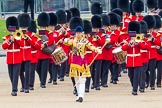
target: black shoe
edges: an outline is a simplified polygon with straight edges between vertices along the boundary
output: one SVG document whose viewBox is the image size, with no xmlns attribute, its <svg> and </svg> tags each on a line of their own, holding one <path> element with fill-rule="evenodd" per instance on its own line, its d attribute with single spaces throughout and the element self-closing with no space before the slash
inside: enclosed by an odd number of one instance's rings
<svg viewBox="0 0 162 108">
<path fill-rule="evenodd" d="M 94 89 L 94 87 L 95 86 L 91 85 L 91 89 Z"/>
<path fill-rule="evenodd" d="M 46 88 L 46 86 L 44 85 L 40 85 L 41 88 Z"/>
<path fill-rule="evenodd" d="M 138 90 L 142 93 L 144 93 L 144 89 L 140 89 Z"/>
<path fill-rule="evenodd" d="M 161 88 L 161 84 L 157 84 L 157 88 Z"/>
<path fill-rule="evenodd" d="M 155 90 L 155 87 L 151 87 L 151 90 Z"/>
<path fill-rule="evenodd" d="M 107 84 L 103 84 L 102 87 L 107 88 L 109 86 Z"/>
<path fill-rule="evenodd" d="M 137 92 L 133 91 L 132 90 L 132 95 L 137 95 Z"/>
<path fill-rule="evenodd" d="M 100 87 L 96 87 L 95 91 L 96 90 L 100 90 Z"/>
<path fill-rule="evenodd" d="M 110 80 L 110 83 L 113 83 L 113 80 Z"/>
<path fill-rule="evenodd" d="M 89 93 L 89 89 L 86 88 L 85 91 L 87 93 Z"/>
<path fill-rule="evenodd" d="M 60 77 L 60 81 L 64 81 L 64 78 Z"/>
<path fill-rule="evenodd" d="M 29 87 L 29 90 L 34 90 L 34 88 L 33 87 Z"/>
<path fill-rule="evenodd" d="M 149 87 L 149 83 L 146 83 L 145 86 L 145 88 L 148 88 Z"/>
<path fill-rule="evenodd" d="M 118 74 L 118 77 L 121 77 L 121 74 Z"/>
<path fill-rule="evenodd" d="M 80 97 L 75 101 L 78 102 L 83 102 L 83 98 L 81 97 Z"/>
<path fill-rule="evenodd" d="M 21 87 L 20 92 L 24 92 L 24 88 L 22 88 Z"/>
<path fill-rule="evenodd" d="M 48 83 L 52 83 L 52 79 L 50 78 L 48 81 Z"/>
<path fill-rule="evenodd" d="M 117 81 L 113 81 L 113 84 L 117 84 Z"/>
<path fill-rule="evenodd" d="M 25 93 L 29 93 L 29 90 L 25 89 L 24 91 Z"/>
<path fill-rule="evenodd" d="M 123 73 L 127 73 L 127 70 L 125 69 L 123 69 Z"/>
<path fill-rule="evenodd" d="M 74 95 L 78 96 L 77 90 L 74 88 L 73 93 Z"/>
<path fill-rule="evenodd" d="M 17 96 L 17 92 L 12 92 L 11 95 L 13 96 Z"/>
<path fill-rule="evenodd" d="M 67 77 L 69 77 L 69 74 L 67 73 L 64 75 Z"/>
<path fill-rule="evenodd" d="M 57 85 L 57 82 L 55 81 L 53 81 L 53 85 Z"/>
</svg>

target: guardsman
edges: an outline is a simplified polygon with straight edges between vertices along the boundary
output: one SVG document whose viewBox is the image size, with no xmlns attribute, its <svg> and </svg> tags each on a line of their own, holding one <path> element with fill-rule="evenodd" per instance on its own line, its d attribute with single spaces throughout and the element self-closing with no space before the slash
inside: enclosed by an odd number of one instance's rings
<svg viewBox="0 0 162 108">
<path fill-rule="evenodd" d="M 20 91 L 21 92 L 29 93 L 29 82 L 31 66 L 31 61 L 32 57 L 31 52 L 31 39 L 29 38 L 29 34 L 28 29 L 30 25 L 31 21 L 29 14 L 25 13 L 21 14 L 18 17 L 19 24 L 20 28 L 22 31 L 24 35 L 24 38 L 22 39 L 24 43 L 24 45 L 25 46 L 21 47 L 22 57 L 22 62 L 21 66 L 20 77 L 22 85 L 22 87 Z"/>
<path fill-rule="evenodd" d="M 48 82 L 48 83 L 52 83 L 52 81 L 54 85 L 57 85 L 57 74 L 60 67 L 60 65 L 55 64 L 55 62 L 52 56 L 51 55 L 49 67 L 50 78 Z M 55 29 L 55 28 L 57 24 L 57 15 L 54 13 L 49 13 L 50 21 L 50 23 L 48 28 L 49 32 L 53 33 L 54 43 L 57 43 L 58 42 L 58 38 L 59 34 Z"/>
<path fill-rule="evenodd" d="M 132 95 L 137 95 L 138 88 L 140 75 L 142 63 L 142 57 L 141 59 L 140 49 L 144 49 L 145 47 L 145 45 L 140 41 L 136 39 L 137 38 L 135 37 L 140 35 L 140 23 L 136 21 L 133 21 L 129 23 L 128 28 L 129 31 L 135 31 L 136 33 L 136 34 L 131 36 L 131 40 L 128 40 L 128 42 L 124 42 L 126 43 L 122 46 L 122 50 L 127 51 L 126 61 L 126 65 L 128 69 L 128 74 L 132 87 Z"/>
<path fill-rule="evenodd" d="M 150 15 L 157 15 L 158 14 L 157 10 L 158 6 L 158 0 L 147 0 L 148 12 L 147 14 Z"/>
<path fill-rule="evenodd" d="M 149 63 L 148 70 L 150 73 L 150 78 L 149 76 L 150 81 L 149 81 L 151 89 L 151 90 L 155 90 L 155 76 L 156 62 L 157 53 L 156 48 L 156 43 L 154 41 L 156 35 L 153 31 L 153 30 L 156 25 L 156 21 L 154 17 L 154 16 L 151 15 L 147 15 L 142 19 L 147 23 L 148 27 L 149 40 L 148 40 L 151 44 L 151 49 L 149 51 Z M 147 80 L 147 77 L 146 78 Z"/>
<path fill-rule="evenodd" d="M 66 26 L 67 18 L 66 11 L 64 10 L 58 10 L 56 13 L 56 14 L 58 18 L 58 23 L 60 27 L 59 31 L 58 29 L 59 35 L 59 40 L 62 39 L 70 37 L 70 33 L 68 31 L 67 33 Z M 68 59 L 67 61 L 61 64 L 59 76 L 60 77 L 60 81 L 64 81 L 64 78 L 67 65 Z M 68 57 L 68 53 L 70 49 L 71 48 L 63 43 L 59 43 L 59 46 L 61 46 L 65 52 Z"/>
<path fill-rule="evenodd" d="M 122 20 L 123 23 L 122 32 L 127 32 L 128 28 L 128 24 L 131 20 L 131 15 L 129 14 L 130 10 L 129 0 L 117 0 L 117 8 L 118 8 L 122 9 L 123 13 L 123 22 Z"/>
<path fill-rule="evenodd" d="M 20 68 L 22 61 L 22 54 L 20 50 L 20 47 L 23 47 L 23 42 L 21 42 L 21 37 L 17 36 L 17 34 L 14 34 L 15 31 L 19 29 L 18 22 L 17 18 L 13 16 L 6 18 L 6 27 L 9 32 L 11 33 L 4 37 L 3 36 L 4 41 L 2 45 L 2 48 L 5 50 L 7 50 L 6 61 L 6 62 L 8 65 L 8 70 L 10 81 L 11 81 L 12 89 L 11 95 L 13 96 L 17 96 L 18 87 L 18 83 Z"/>
<path fill-rule="evenodd" d="M 149 55 L 149 51 L 151 47 L 151 43 L 149 41 L 148 43 L 148 39 L 147 35 L 148 37 L 147 33 L 148 27 L 146 22 L 145 21 L 141 21 L 139 22 L 141 26 L 141 33 L 144 37 L 143 38 L 143 43 L 145 44 L 146 48 L 141 50 L 140 51 L 142 59 L 142 63 L 143 63 L 140 76 L 140 82 L 139 86 L 140 86 L 139 90 L 142 94 L 145 90 L 146 84 L 145 85 L 146 79 L 146 73 L 148 69 Z"/>
<path fill-rule="evenodd" d="M 98 48 L 101 48 L 105 43 L 105 37 L 104 37 L 102 32 L 100 32 L 100 28 L 102 27 L 102 23 L 101 18 L 99 15 L 95 15 L 91 18 L 92 26 L 92 32 L 95 33 L 91 35 L 93 35 L 92 38 L 93 36 L 92 44 Z M 100 80 L 101 70 L 102 66 L 103 54 L 98 54 L 96 58 L 93 65 L 94 69 L 93 67 L 92 78 L 93 82 L 91 87 L 92 89 L 95 88 L 96 90 L 100 90 Z M 94 57 L 96 54 L 97 53 L 94 53 Z"/>
<path fill-rule="evenodd" d="M 43 12 L 39 14 L 38 17 L 37 22 L 38 20 L 38 26 L 40 27 L 39 31 L 39 35 L 41 39 L 42 43 L 41 44 L 41 50 L 39 50 L 39 54 L 38 61 L 37 71 L 39 76 L 40 82 L 40 87 L 42 88 L 46 88 L 46 84 L 47 74 L 49 67 L 50 60 L 51 56 L 52 55 L 48 53 L 50 52 L 46 52 L 46 49 L 49 47 L 51 47 L 53 51 L 55 49 L 53 48 L 52 47 L 54 43 L 53 33 L 48 31 L 46 27 L 48 27 L 50 22 L 50 18 L 48 14 L 44 12 Z"/>
<path fill-rule="evenodd" d="M 38 61 L 38 55 L 39 57 L 38 50 L 42 49 L 41 48 L 41 41 L 38 37 L 36 33 L 37 33 L 37 29 L 36 22 L 33 20 L 32 19 L 30 27 L 28 29 L 29 33 L 27 34 L 29 34 L 29 38 L 31 38 L 31 43 L 30 41 L 31 45 L 31 55 L 32 53 L 31 63 L 30 78 L 29 86 L 29 90 L 34 90 L 35 75 L 35 73 Z"/>
<path fill-rule="evenodd" d="M 132 15 L 132 21 L 141 21 L 143 18 L 142 13 L 144 10 L 144 4 L 143 0 L 134 0 L 132 6 L 132 8 L 135 13 L 135 15 Z"/>
<path fill-rule="evenodd" d="M 84 29 L 82 30 L 84 30 L 85 38 L 87 38 L 88 41 L 92 43 L 92 39 L 91 35 L 92 29 L 92 23 L 91 22 L 87 20 L 83 20 Z M 90 50 L 88 50 L 87 48 L 85 57 L 87 60 L 88 65 L 91 63 L 94 57 L 93 54 L 94 52 Z M 90 85 L 91 77 L 87 77 L 86 80 L 85 91 L 86 93 L 89 92 Z M 90 67 L 90 69 L 91 75 L 92 73 L 93 63 Z"/>
</svg>

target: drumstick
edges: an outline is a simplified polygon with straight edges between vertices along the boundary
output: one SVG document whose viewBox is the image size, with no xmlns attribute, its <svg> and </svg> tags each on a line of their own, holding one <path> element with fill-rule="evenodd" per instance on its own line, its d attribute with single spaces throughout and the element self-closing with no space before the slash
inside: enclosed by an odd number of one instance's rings
<svg viewBox="0 0 162 108">
<path fill-rule="evenodd" d="M 90 67 L 95 60 L 99 54 L 98 52 L 96 55 L 88 66 Z M 108 42 L 104 42 L 106 43 L 101 47 L 101 50 L 105 47 Z"/>
</svg>

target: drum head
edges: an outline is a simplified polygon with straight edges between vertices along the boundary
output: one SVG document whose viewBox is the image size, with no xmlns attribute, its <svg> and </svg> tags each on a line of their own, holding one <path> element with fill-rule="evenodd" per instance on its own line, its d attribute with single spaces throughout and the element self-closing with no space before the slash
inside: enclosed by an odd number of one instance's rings
<svg viewBox="0 0 162 108">
<path fill-rule="evenodd" d="M 114 54 L 118 53 L 122 51 L 121 47 L 119 47 L 115 48 L 112 52 Z"/>
</svg>

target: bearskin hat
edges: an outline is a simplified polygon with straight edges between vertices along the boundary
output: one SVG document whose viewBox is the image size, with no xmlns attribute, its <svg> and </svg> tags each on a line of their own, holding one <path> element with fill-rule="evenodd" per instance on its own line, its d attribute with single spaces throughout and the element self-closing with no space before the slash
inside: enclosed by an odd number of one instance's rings
<svg viewBox="0 0 162 108">
<path fill-rule="evenodd" d="M 140 34 L 141 32 L 141 27 L 139 22 L 135 21 L 131 21 L 130 23 L 129 21 L 128 27 L 128 31 L 136 31 L 137 34 Z"/>
<path fill-rule="evenodd" d="M 97 2 L 94 2 L 91 7 L 91 12 L 93 15 L 98 14 L 102 14 L 103 10 L 101 3 Z"/>
<path fill-rule="evenodd" d="M 50 24 L 48 25 L 55 26 L 57 25 L 57 21 L 58 19 L 56 14 L 54 13 L 49 13 L 50 20 Z"/>
<path fill-rule="evenodd" d="M 93 17 L 92 15 L 91 21 L 92 23 L 92 27 L 95 28 L 101 28 L 102 26 L 102 20 L 100 16 L 99 15 L 95 15 Z"/>
<path fill-rule="evenodd" d="M 145 16 L 144 16 L 143 20 L 147 23 L 148 27 L 148 29 L 154 28 L 156 24 L 156 22 L 155 18 L 151 15 L 147 15 Z"/>
<path fill-rule="evenodd" d="M 144 11 L 144 2 L 141 0 L 134 0 L 132 6 L 134 12 L 140 12 Z"/>
<path fill-rule="evenodd" d="M 37 22 L 38 20 L 38 25 L 44 27 L 45 27 L 49 26 L 50 22 L 50 19 L 49 14 L 48 14 L 44 12 L 43 12 L 39 14 L 38 17 Z"/>
<path fill-rule="evenodd" d="M 67 22 L 69 22 L 72 16 L 72 14 L 70 10 L 66 10 Z"/>
<path fill-rule="evenodd" d="M 125 12 L 129 12 L 130 10 L 129 0 L 117 0 L 117 7 L 121 9 Z"/>
<path fill-rule="evenodd" d="M 73 17 L 72 19 L 71 17 L 70 24 L 70 29 L 73 30 L 78 26 L 81 26 L 83 29 L 83 22 L 81 18 L 79 17 Z"/>
<path fill-rule="evenodd" d="M 17 18 L 14 16 L 10 16 L 12 17 L 8 17 L 6 20 L 6 27 L 8 31 L 10 31 L 9 28 L 11 27 L 15 27 L 13 28 L 19 29 L 19 26 Z"/>
<path fill-rule="evenodd" d="M 36 23 L 33 19 L 31 22 L 30 28 L 29 26 L 28 31 L 36 33 L 37 32 L 37 28 Z"/>
<path fill-rule="evenodd" d="M 112 10 L 114 9 L 117 8 L 117 0 L 110 0 L 111 11 Z"/>
<path fill-rule="evenodd" d="M 121 17 L 121 21 L 123 18 L 123 13 L 122 9 L 118 8 L 116 8 L 111 11 L 117 14 Z"/>
<path fill-rule="evenodd" d="M 30 25 L 31 20 L 29 14 L 25 13 L 21 13 L 23 14 L 19 14 L 18 17 L 19 26 L 22 27 L 29 27 Z"/>
<path fill-rule="evenodd" d="M 157 8 L 158 6 L 158 1 L 156 0 L 147 0 L 147 4 L 148 8 Z"/>
<path fill-rule="evenodd" d="M 58 18 L 58 24 L 65 24 L 67 21 L 67 16 L 65 10 L 58 10 L 56 13 L 56 14 Z"/>
<path fill-rule="evenodd" d="M 158 0 L 158 8 L 161 9 L 162 9 L 162 0 Z"/>
<path fill-rule="evenodd" d="M 78 8 L 73 7 L 73 8 L 68 9 L 71 11 L 72 14 L 72 17 L 80 17 L 80 12 Z"/>
<path fill-rule="evenodd" d="M 161 28 L 162 24 L 161 23 L 161 16 L 159 15 L 154 15 L 155 21 L 156 21 L 155 28 L 156 29 L 157 29 Z"/>
<path fill-rule="evenodd" d="M 141 33 L 147 33 L 148 27 L 147 23 L 143 20 L 139 22 L 141 26 Z"/>
<path fill-rule="evenodd" d="M 107 14 L 103 14 L 101 15 L 102 21 L 102 25 L 105 26 L 110 26 L 110 19 L 108 15 Z"/>
<path fill-rule="evenodd" d="M 120 22 L 119 15 L 115 14 L 117 13 L 110 12 L 108 15 L 110 19 L 110 25 L 115 25 L 119 26 Z"/>
<path fill-rule="evenodd" d="M 91 22 L 87 20 L 83 20 L 84 27 L 83 28 L 85 34 L 88 34 L 92 32 L 92 23 Z"/>
</svg>

